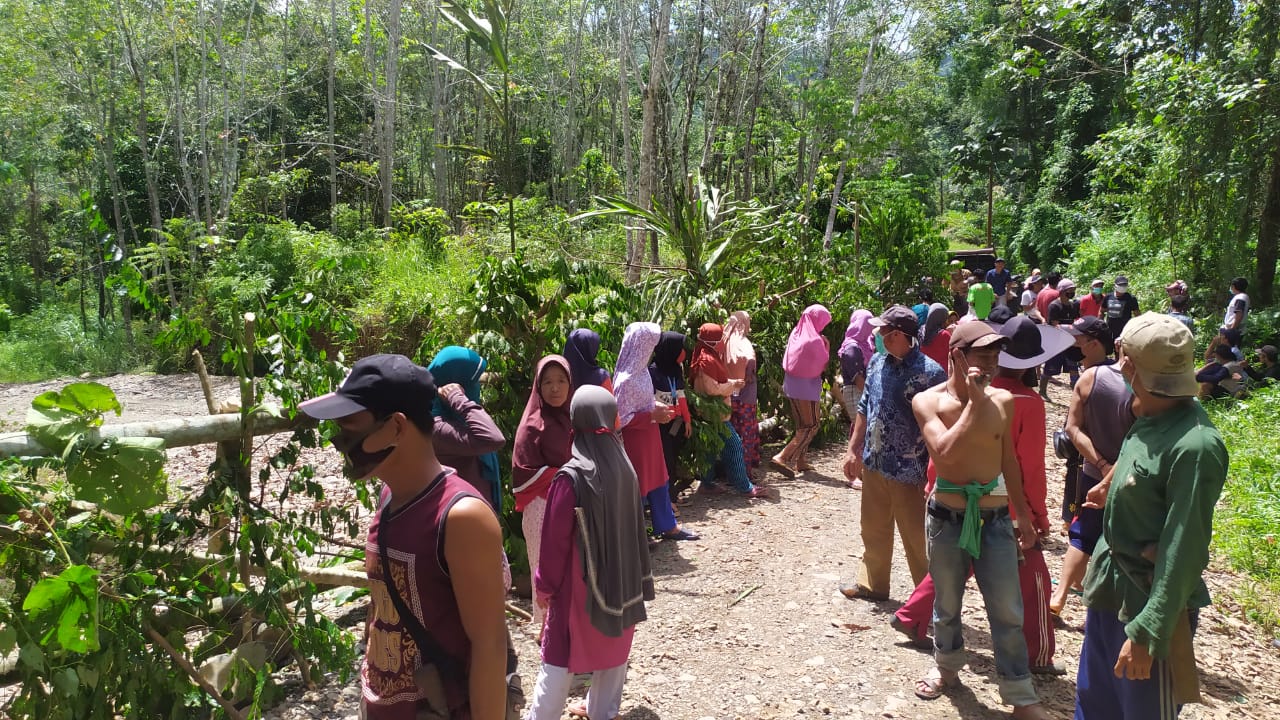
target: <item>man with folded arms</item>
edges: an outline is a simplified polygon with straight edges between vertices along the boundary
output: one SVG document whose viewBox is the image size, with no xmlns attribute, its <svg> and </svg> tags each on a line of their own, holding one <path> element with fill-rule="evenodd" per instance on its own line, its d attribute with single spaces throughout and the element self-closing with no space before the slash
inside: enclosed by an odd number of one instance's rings
<svg viewBox="0 0 1280 720">
<path fill-rule="evenodd" d="M 1032 684 L 1027 647 L 1022 634 L 1023 606 L 1018 577 L 1019 549 L 1031 549 L 1038 538 L 1031 524 L 1032 512 L 1023 493 L 1012 428 L 1015 400 L 1008 391 L 989 387 L 1007 340 L 985 323 L 960 324 L 951 340 L 951 371 L 948 380 L 916 395 L 911 404 L 938 475 L 936 490 L 928 502 L 926 522 L 930 572 L 935 584 L 935 669 L 918 683 L 914 692 L 921 698 L 932 699 L 960 683 L 959 672 L 967 660 L 962 636 L 961 611 L 964 588 L 970 570 L 976 575 L 987 611 L 1001 697 L 1018 720 L 1048 718 Z M 1016 535 L 1009 506 L 1014 506 L 1020 527 Z"/>
<path fill-rule="evenodd" d="M 1176 717 L 1179 704 L 1200 700 L 1191 638 L 1198 609 L 1211 602 L 1202 574 L 1208 562 L 1214 508 L 1225 482 L 1229 458 L 1221 436 L 1195 398 L 1199 387 L 1195 379 L 1194 338 L 1184 325 L 1168 315 L 1149 312 L 1129 321 L 1120 337 L 1118 369 L 1132 389 L 1135 420 L 1121 448 L 1109 479 L 1089 492 L 1091 502 L 1105 498 L 1102 533 L 1084 583 L 1084 601 L 1088 608 L 1077 681 L 1076 720 L 1165 720 Z"/>
</svg>

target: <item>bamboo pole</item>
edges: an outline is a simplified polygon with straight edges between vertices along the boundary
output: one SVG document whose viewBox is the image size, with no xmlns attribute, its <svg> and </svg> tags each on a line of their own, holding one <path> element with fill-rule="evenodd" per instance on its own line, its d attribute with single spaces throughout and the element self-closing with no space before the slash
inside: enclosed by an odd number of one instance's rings
<svg viewBox="0 0 1280 720">
<path fill-rule="evenodd" d="M 182 447 L 235 440 L 242 436 L 242 415 L 224 414 L 107 425 L 91 430 L 87 437 L 90 442 L 123 437 L 153 437 L 163 439 L 166 448 Z M 59 455 L 25 433 L 0 434 L 0 457 L 17 456 L 44 456 L 55 457 Z M 264 435 L 290 431 L 314 422 L 302 414 L 294 418 L 280 417 L 262 411 L 251 414 L 255 433 Z"/>
</svg>

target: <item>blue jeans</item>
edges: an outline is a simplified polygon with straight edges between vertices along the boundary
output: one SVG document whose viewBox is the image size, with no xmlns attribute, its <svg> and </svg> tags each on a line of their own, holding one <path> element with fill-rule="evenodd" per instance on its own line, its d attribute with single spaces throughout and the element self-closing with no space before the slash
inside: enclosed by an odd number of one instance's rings
<svg viewBox="0 0 1280 720">
<path fill-rule="evenodd" d="M 725 424 L 729 434 L 725 439 L 724 445 L 718 458 L 712 461 L 711 465 L 703 479 L 703 483 L 712 484 L 716 478 L 716 463 L 721 464 L 729 484 L 740 493 L 750 492 L 753 488 L 745 463 L 742 442 L 740 436 L 727 420 Z"/>
<path fill-rule="evenodd" d="M 942 519 L 930 513 L 926 517 L 929 567 L 936 589 L 933 620 L 935 625 L 935 657 L 938 668 L 947 673 L 957 673 L 967 660 L 962 634 L 961 613 L 964 589 L 971 567 L 977 580 L 987 611 L 1001 697 L 1005 703 L 1015 706 L 1031 705 L 1039 701 L 1032 683 L 1026 644 L 1022 631 L 1023 609 L 1018 567 L 1018 550 L 1011 521 L 1007 511 L 985 520 L 982 526 L 980 559 L 957 547 L 964 513 L 954 510 L 954 518 Z"/>
</svg>

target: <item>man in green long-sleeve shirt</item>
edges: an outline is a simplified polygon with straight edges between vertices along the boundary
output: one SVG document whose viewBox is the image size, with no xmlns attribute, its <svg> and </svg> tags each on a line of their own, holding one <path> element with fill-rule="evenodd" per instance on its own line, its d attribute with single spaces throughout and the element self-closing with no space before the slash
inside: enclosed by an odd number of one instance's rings
<svg viewBox="0 0 1280 720">
<path fill-rule="evenodd" d="M 1190 641 L 1195 612 L 1211 602 L 1201 574 L 1208 563 L 1213 511 L 1225 481 L 1229 458 L 1221 437 L 1195 398 L 1194 338 L 1184 325 L 1169 316 L 1150 312 L 1128 322 L 1119 341 L 1119 368 L 1133 391 L 1136 420 L 1125 439 L 1110 477 L 1090 491 L 1088 503 L 1105 503 L 1102 535 L 1085 581 L 1086 624 L 1077 683 L 1076 720 L 1174 719 L 1180 703 L 1198 697 Z"/>
</svg>

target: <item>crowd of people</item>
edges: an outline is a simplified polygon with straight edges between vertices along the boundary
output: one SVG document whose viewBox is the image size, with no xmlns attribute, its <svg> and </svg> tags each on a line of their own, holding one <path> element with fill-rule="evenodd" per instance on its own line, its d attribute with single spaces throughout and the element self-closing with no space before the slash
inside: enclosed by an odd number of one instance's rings
<svg viewBox="0 0 1280 720">
<path fill-rule="evenodd" d="M 933 649 L 936 665 L 912 690 L 923 699 L 937 698 L 959 683 L 966 656 L 960 613 L 967 578 L 975 575 L 987 611 L 1000 693 L 1017 718 L 1048 718 L 1031 681 L 1033 674 L 1065 675 L 1067 668 L 1055 658 L 1054 620 L 1075 590 L 1089 609 L 1077 679 L 1076 719 L 1165 718 L 1197 696 L 1191 641 L 1198 609 L 1209 602 L 1203 580 L 1214 504 L 1226 478 L 1226 447 L 1195 398 L 1279 375 L 1274 346 L 1259 347 L 1260 370 L 1246 364 L 1239 344 L 1249 312 L 1246 282 L 1238 278 L 1207 366 L 1197 369 L 1185 282 L 1169 284 L 1170 311 L 1143 314 L 1124 277 L 1090 282 L 1089 296 L 1075 299 L 1075 282 L 1054 273 L 1018 277 L 999 259 L 981 278 L 955 263 L 947 281 L 953 306 L 937 302 L 927 287 L 916 305 L 854 310 L 835 356 L 823 332 L 833 317 L 824 305 L 810 305 L 799 315 L 781 360 L 792 435 L 768 465 L 788 477 L 812 470 L 807 453 L 820 428 L 825 386 L 835 389 L 852 425 L 842 468 L 849 487 L 860 491 L 862 561 L 855 581 L 839 589 L 849 599 L 888 602 L 896 530 L 915 589 L 889 623 L 914 644 Z M 645 321 L 627 325 L 612 373 L 600 365 L 601 336 L 583 327 L 568 334 L 563 353 L 541 358 L 513 443 L 511 485 L 526 541 L 542 660 L 523 718 L 560 718 L 575 674 L 593 675 L 585 703 L 569 708 L 577 717 L 617 717 L 633 634 L 655 592 L 649 554 L 657 542 L 701 539 L 679 521 L 678 499 L 696 480 L 679 477 L 677 455 L 695 428 L 687 390 L 725 403 L 724 442 L 698 483 L 698 493 L 769 497 L 761 455 L 756 354 L 747 312 L 699 327 L 694 339 Z M 302 413 L 337 424 L 332 444 L 344 457 L 347 476 L 382 480 L 380 507 L 369 528 L 365 565 L 371 582 L 367 654 L 361 669 L 363 717 L 515 718 L 524 693 L 502 607 L 511 582 L 497 517 L 504 501 L 497 453 L 508 440 L 479 403 L 483 357 L 457 346 L 442 349 L 426 368 L 398 355 L 374 355 L 358 361 L 337 391 L 300 404 Z M 1046 447 L 1069 460 L 1060 522 L 1071 543 L 1055 590 L 1044 556 L 1044 540 L 1054 527 L 1047 505 Z M 1046 428 L 1047 383 L 1065 372 L 1073 389 L 1064 429 Z"/>
</svg>

